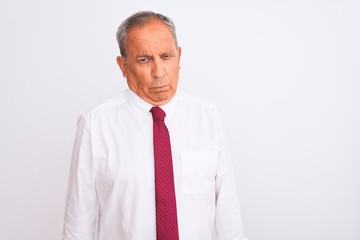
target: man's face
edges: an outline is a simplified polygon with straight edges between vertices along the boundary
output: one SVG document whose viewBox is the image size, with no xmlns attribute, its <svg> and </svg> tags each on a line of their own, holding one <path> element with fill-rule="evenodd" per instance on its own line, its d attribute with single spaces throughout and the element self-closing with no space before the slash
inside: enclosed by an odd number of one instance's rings
<svg viewBox="0 0 360 240">
<path fill-rule="evenodd" d="M 126 77 L 129 88 L 145 101 L 155 106 L 159 106 L 165 104 L 170 101 L 175 94 L 177 89 L 179 73 L 179 65 L 181 52 L 181 48 L 176 48 L 175 42 L 169 29 L 160 21 L 154 20 L 148 24 L 130 30 L 125 43 L 127 59 L 118 56 L 117 61 L 122 71 L 124 77 Z"/>
</svg>

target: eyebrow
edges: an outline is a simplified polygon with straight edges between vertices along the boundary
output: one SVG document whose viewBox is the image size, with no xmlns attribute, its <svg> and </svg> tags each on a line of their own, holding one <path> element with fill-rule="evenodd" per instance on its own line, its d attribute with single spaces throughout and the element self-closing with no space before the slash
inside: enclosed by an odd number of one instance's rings
<svg viewBox="0 0 360 240">
<path fill-rule="evenodd" d="M 165 54 L 175 54 L 176 52 L 176 50 L 169 48 L 171 49 L 166 49 L 162 51 L 161 51 L 160 55 Z M 138 56 L 149 56 L 150 58 L 151 54 L 150 56 L 148 52 L 143 52 L 137 55 Z"/>
<path fill-rule="evenodd" d="M 143 57 L 151 58 L 153 56 L 151 56 L 147 54 L 140 54 L 136 55 L 136 58 Z"/>
<path fill-rule="evenodd" d="M 153 58 L 153 56 L 146 53 L 142 53 L 144 54 L 138 54 L 134 57 L 137 58 L 135 59 L 143 57 L 148 58 Z M 175 55 L 176 53 L 172 51 L 165 51 L 161 53 L 160 52 L 159 56 L 168 55 Z"/>
</svg>

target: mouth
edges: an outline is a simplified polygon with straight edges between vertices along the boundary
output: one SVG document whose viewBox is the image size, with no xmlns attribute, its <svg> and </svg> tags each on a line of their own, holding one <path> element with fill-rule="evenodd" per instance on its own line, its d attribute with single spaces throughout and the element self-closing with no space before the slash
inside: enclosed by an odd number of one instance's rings
<svg viewBox="0 0 360 240">
<path fill-rule="evenodd" d="M 160 85 L 162 86 L 151 87 L 152 90 L 156 92 L 160 92 L 167 91 L 169 87 L 169 85 Z"/>
</svg>

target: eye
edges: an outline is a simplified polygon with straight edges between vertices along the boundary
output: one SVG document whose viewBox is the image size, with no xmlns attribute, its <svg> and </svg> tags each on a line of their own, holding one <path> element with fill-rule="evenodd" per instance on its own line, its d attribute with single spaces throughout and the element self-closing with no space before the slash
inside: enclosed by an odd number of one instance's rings
<svg viewBox="0 0 360 240">
<path fill-rule="evenodd" d="M 171 58 L 173 55 L 166 53 L 164 54 L 163 55 L 162 53 L 161 58 L 166 60 Z"/>
<path fill-rule="evenodd" d="M 142 64 L 146 63 L 150 60 L 146 57 L 140 57 L 142 58 L 138 58 L 137 62 L 141 63 Z"/>
</svg>

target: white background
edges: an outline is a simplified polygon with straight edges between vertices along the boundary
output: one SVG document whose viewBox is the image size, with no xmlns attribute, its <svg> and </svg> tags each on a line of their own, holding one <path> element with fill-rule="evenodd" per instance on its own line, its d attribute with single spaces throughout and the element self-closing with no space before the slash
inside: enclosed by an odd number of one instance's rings
<svg viewBox="0 0 360 240">
<path fill-rule="evenodd" d="M 209 100 L 219 107 L 235 162 L 245 233 L 250 240 L 360 240 L 360 2 L 355 0 L 251 1 L 155 1 L 23 0 L 0 0 L 0 214 L 0 238 L 6 240 L 40 240 L 61 239 L 68 170 L 76 126 L 76 120 L 80 113 L 121 91 L 126 85 L 115 62 L 118 51 L 115 33 L 120 22 L 137 10 L 154 10 L 170 16 L 177 26 L 178 40 L 183 49 L 182 55 L 180 88 Z"/>
</svg>

